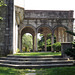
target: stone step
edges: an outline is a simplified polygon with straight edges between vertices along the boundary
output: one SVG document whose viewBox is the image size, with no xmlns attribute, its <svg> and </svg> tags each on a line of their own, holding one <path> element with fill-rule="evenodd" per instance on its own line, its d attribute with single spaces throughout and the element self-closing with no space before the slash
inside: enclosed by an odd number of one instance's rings
<svg viewBox="0 0 75 75">
<path fill-rule="evenodd" d="M 21 69 L 25 68 L 23 69 L 28 68 L 44 68 L 57 67 L 69 66 L 73 66 L 73 60 L 68 61 L 68 59 L 67 58 L 63 58 L 60 56 L 8 56 L 6 57 L 1 57 L 0 60 L 0 66 L 12 67 L 17 68 L 23 68 Z"/>
<path fill-rule="evenodd" d="M 8 57 L 12 58 L 10 57 L 21 58 L 64 58 L 61 56 L 23 56 L 11 55 L 6 56 Z"/>
<path fill-rule="evenodd" d="M 0 60 L 9 60 L 22 61 L 45 61 L 58 60 L 67 60 L 67 58 L 20 58 L 10 57 L 12 58 L 8 57 L 1 57 Z"/>
<path fill-rule="evenodd" d="M 21 69 L 32 68 L 45 68 L 56 67 L 60 67 L 69 66 L 73 66 L 73 63 L 60 64 L 43 64 L 37 65 L 39 64 L 35 65 L 26 65 L 28 64 L 24 65 L 17 65 L 4 63 L 0 63 L 0 66 L 8 67 L 12 67 Z"/>
<path fill-rule="evenodd" d="M 56 61 L 58 60 L 48 61 L 20 61 L 8 60 L 0 60 L 0 63 L 4 63 L 13 64 L 62 64 L 69 63 L 73 63 L 73 61 L 64 60 L 58 61 L 60 60 Z"/>
</svg>

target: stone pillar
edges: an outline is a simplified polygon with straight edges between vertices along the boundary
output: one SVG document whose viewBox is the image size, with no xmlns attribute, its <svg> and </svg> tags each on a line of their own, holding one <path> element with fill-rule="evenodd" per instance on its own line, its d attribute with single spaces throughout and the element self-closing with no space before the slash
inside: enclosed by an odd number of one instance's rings
<svg viewBox="0 0 75 75">
<path fill-rule="evenodd" d="M 57 31 L 56 36 L 56 42 L 60 42 L 58 40 L 58 27 L 57 29 L 56 33 Z"/>
<path fill-rule="evenodd" d="M 19 37 L 18 38 L 19 42 L 19 46 L 20 52 L 22 52 L 21 45 L 22 47 L 22 42 L 21 33 L 19 33 Z"/>
<path fill-rule="evenodd" d="M 37 31 L 35 34 L 35 45 L 34 50 L 37 51 Z"/>
<path fill-rule="evenodd" d="M 60 32 L 60 28 L 58 32 L 59 42 L 61 42 Z"/>
<path fill-rule="evenodd" d="M 54 43 L 54 33 L 52 33 L 51 41 L 51 45 L 53 45 Z M 51 46 L 51 51 L 53 51 L 53 47 Z"/>
<path fill-rule="evenodd" d="M 68 32 L 66 38 L 67 36 L 67 42 L 69 42 L 69 35 Z"/>
<path fill-rule="evenodd" d="M 60 42 L 62 42 L 62 29 L 60 27 L 60 40 L 61 38 Z"/>
<path fill-rule="evenodd" d="M 62 29 L 62 42 L 64 42 L 64 29 Z"/>
<path fill-rule="evenodd" d="M 67 34 L 68 33 L 64 32 L 64 42 L 67 42 Z"/>
<path fill-rule="evenodd" d="M 34 46 L 35 48 L 34 43 L 34 39 L 35 41 L 34 36 L 33 34 L 33 52 L 35 52 Z"/>
<path fill-rule="evenodd" d="M 45 42 L 45 51 L 47 51 L 46 40 L 47 36 L 46 35 L 44 36 Z"/>
<path fill-rule="evenodd" d="M 66 57 L 67 55 L 63 52 L 69 48 L 72 48 L 72 43 L 68 42 L 69 43 L 61 43 L 61 52 L 63 57 Z"/>
</svg>

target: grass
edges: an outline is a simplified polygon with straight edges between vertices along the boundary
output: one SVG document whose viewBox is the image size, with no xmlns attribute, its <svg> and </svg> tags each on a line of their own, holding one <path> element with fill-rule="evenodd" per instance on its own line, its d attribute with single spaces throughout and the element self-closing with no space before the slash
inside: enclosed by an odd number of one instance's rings
<svg viewBox="0 0 75 75">
<path fill-rule="evenodd" d="M 24 71 L 22 70 L 12 68 L 4 67 L 0 67 L 0 75 L 24 75 Z"/>
<path fill-rule="evenodd" d="M 42 69 L 17 69 L 5 67 L 0 67 L 0 75 L 25 75 L 27 73 L 36 73 L 36 75 L 75 75 L 75 67 L 74 66 L 72 67 L 58 67 L 54 68 Z M 29 71 L 31 70 L 36 70 L 34 71 Z"/>
<path fill-rule="evenodd" d="M 24 56 L 37 56 L 44 55 L 53 56 L 57 56 L 61 55 L 61 52 L 30 52 L 26 53 L 18 53 L 13 55 Z"/>
</svg>

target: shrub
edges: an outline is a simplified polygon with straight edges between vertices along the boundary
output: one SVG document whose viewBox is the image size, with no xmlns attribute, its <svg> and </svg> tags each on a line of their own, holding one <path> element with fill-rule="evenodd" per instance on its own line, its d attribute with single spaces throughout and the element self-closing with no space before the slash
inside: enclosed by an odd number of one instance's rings
<svg viewBox="0 0 75 75">
<path fill-rule="evenodd" d="M 18 48 L 17 47 L 17 52 L 15 53 L 20 53 L 20 49 Z"/>
<path fill-rule="evenodd" d="M 59 42 L 57 42 L 52 45 L 52 46 L 54 50 L 54 51 L 59 52 L 57 51 L 61 51 L 61 43 Z"/>
<path fill-rule="evenodd" d="M 51 45 L 47 45 L 47 51 L 51 51 Z"/>
<path fill-rule="evenodd" d="M 72 43 L 73 48 L 75 49 L 75 39 Z"/>
<path fill-rule="evenodd" d="M 75 49 L 70 48 L 66 50 L 65 49 L 65 54 L 68 56 L 75 58 Z"/>
</svg>

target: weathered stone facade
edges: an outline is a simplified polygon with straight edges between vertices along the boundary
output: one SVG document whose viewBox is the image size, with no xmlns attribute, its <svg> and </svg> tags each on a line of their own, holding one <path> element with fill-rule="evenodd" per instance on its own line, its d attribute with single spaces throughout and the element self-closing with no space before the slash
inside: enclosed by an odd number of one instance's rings
<svg viewBox="0 0 75 75">
<path fill-rule="evenodd" d="M 3 17 L 3 20 L 0 21 L 0 55 L 8 55 L 6 54 L 12 53 L 13 47 L 13 42 L 12 44 L 13 40 L 13 0 L 4 0 L 7 5 L 7 6 L 0 7 L 0 16 Z"/>
<path fill-rule="evenodd" d="M 14 6 L 14 0 L 4 0 L 7 5 L 6 7 L 0 7 L 0 16 L 3 17 L 4 20 L 2 21 L 0 21 L 0 55 L 6 55 L 10 53 L 16 53 L 17 48 L 20 48 L 18 49 L 22 50 L 21 45 L 22 47 L 22 36 L 26 33 L 31 33 L 33 37 L 33 50 L 36 51 L 37 51 L 37 33 L 42 33 L 44 35 L 45 39 L 45 51 L 47 51 L 46 46 L 46 37 L 48 33 L 51 33 L 52 35 L 51 39 L 52 41 L 52 45 L 54 42 L 54 35 L 56 35 L 57 41 L 58 42 L 71 42 L 73 39 L 73 37 L 68 34 L 65 33 L 65 30 L 69 30 L 73 31 L 73 11 L 61 11 L 45 10 L 26 10 L 23 8 L 16 6 Z"/>
<path fill-rule="evenodd" d="M 19 44 L 20 47 L 19 47 L 21 51 L 21 39 L 23 35 L 23 34 L 27 33 L 31 33 L 33 37 L 34 43 L 34 48 L 33 46 L 34 50 L 34 51 L 38 49 L 36 48 L 37 46 L 37 40 L 36 42 L 37 38 L 37 34 L 39 33 L 42 33 L 44 35 L 45 39 L 45 51 L 47 51 L 46 48 L 46 38 L 48 33 L 51 33 L 52 35 L 51 39 L 52 41 L 52 45 L 54 42 L 54 35 L 56 35 L 56 41 L 59 42 L 71 42 L 73 39 L 73 37 L 65 32 L 67 30 L 73 31 L 73 11 L 58 11 L 44 10 L 25 10 L 24 17 L 24 21 L 23 19 L 22 23 L 19 24 L 19 38 L 20 36 L 19 41 L 20 41 Z"/>
</svg>

